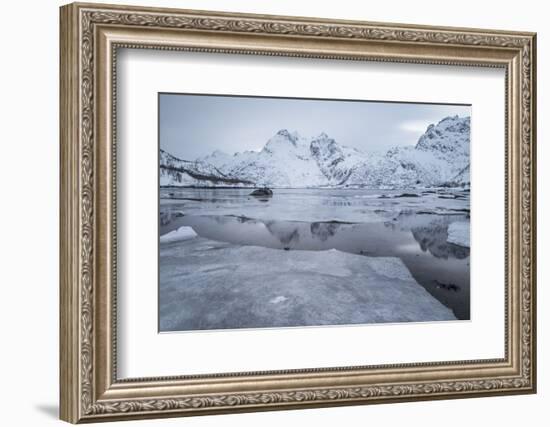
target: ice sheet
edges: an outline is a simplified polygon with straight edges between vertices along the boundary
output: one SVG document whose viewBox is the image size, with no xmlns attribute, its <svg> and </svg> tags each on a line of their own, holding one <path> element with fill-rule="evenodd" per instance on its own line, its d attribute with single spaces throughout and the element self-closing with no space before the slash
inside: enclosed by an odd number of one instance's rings
<svg viewBox="0 0 550 427">
<path fill-rule="evenodd" d="M 470 247 L 470 223 L 463 221 L 458 221 L 450 224 L 448 228 L 448 236 L 447 241 L 454 244 L 465 247 Z"/>
<path fill-rule="evenodd" d="M 374 258 L 346 253 L 337 250 L 319 251 L 273 249 L 254 246 L 242 246 L 210 240 L 199 237 L 191 240 L 160 244 L 160 331 L 324 325 L 357 324 L 385 322 L 407 322 L 455 320 L 452 311 L 439 302 L 415 281 L 401 260 L 391 257 Z"/>
</svg>

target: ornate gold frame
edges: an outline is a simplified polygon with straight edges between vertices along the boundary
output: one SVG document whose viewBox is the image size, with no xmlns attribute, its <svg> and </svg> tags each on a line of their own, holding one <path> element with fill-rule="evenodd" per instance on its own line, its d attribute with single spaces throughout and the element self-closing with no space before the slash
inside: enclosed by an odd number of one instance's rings
<svg viewBox="0 0 550 427">
<path fill-rule="evenodd" d="M 60 133 L 61 137 L 60 344 L 61 419 L 74 423 L 82 422 L 296 408 L 527 393 L 536 392 L 535 291 L 536 268 L 535 106 L 535 34 L 531 33 L 360 22 L 91 4 L 73 4 L 61 7 L 61 34 Z M 144 48 L 326 58 L 501 67 L 506 70 L 506 177 L 506 290 L 505 355 L 504 359 L 265 372 L 184 377 L 116 380 L 116 244 L 115 129 L 116 75 L 114 71 L 117 47 Z"/>
</svg>

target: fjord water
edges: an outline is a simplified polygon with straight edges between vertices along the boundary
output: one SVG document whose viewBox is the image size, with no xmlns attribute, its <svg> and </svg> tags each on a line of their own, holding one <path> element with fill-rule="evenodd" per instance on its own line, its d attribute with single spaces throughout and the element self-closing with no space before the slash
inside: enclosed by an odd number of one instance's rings
<svg viewBox="0 0 550 427">
<path fill-rule="evenodd" d="M 235 246 L 262 247 L 288 251 L 324 251 L 335 249 L 342 252 L 372 257 L 396 257 L 402 261 L 418 284 L 422 286 L 434 297 L 452 310 L 458 320 L 470 319 L 470 255 L 469 243 L 450 242 L 448 230 L 450 224 L 458 222 L 469 223 L 470 192 L 462 189 L 388 190 L 352 189 L 275 189 L 272 197 L 255 197 L 250 195 L 252 189 L 226 188 L 160 188 L 160 235 L 164 234 L 183 226 L 190 226 L 202 238 Z"/>
</svg>

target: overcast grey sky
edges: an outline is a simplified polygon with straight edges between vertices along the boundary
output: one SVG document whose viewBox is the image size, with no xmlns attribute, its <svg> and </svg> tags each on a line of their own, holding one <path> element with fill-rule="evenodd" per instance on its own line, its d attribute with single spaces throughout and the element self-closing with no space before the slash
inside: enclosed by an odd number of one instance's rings
<svg viewBox="0 0 550 427">
<path fill-rule="evenodd" d="M 159 107 L 160 147 L 181 159 L 192 160 L 218 150 L 231 154 L 247 150 L 259 151 L 267 141 L 282 128 L 306 137 L 312 137 L 324 132 L 342 145 L 351 146 L 363 151 L 384 151 L 394 146 L 405 145 L 414 145 L 429 125 L 450 115 L 469 116 L 471 106 L 457 105 L 325 100 L 311 100 L 279 98 L 173 94 L 160 94 Z"/>
</svg>

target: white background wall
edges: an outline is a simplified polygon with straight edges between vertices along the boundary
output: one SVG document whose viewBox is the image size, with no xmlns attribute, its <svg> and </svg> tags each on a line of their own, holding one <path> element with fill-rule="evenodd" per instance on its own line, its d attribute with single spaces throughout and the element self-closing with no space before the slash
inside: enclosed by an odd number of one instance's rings
<svg viewBox="0 0 550 427">
<path fill-rule="evenodd" d="M 2 6 L 0 85 L 0 186 L 2 204 L 0 210 L 0 284 L 3 291 L 0 301 L 1 348 L 0 353 L 0 424 L 34 426 L 59 425 L 57 418 L 58 386 L 58 139 L 58 6 L 63 3 L 55 0 L 5 2 Z M 475 399 L 245 414 L 153 421 L 128 422 L 123 425 L 251 426 L 310 425 L 398 425 L 402 422 L 412 426 L 472 426 L 484 423 L 501 426 L 524 425 L 535 426 L 546 425 L 550 400 L 548 366 L 550 350 L 550 337 L 546 336 L 550 309 L 549 274 L 550 240 L 543 238 L 550 235 L 550 208 L 548 192 L 550 151 L 546 143 L 550 130 L 543 118 L 550 116 L 550 100 L 546 76 L 550 75 L 550 34 L 544 2 L 534 0 L 512 1 L 482 1 L 463 0 L 459 2 L 397 0 L 378 2 L 343 0 L 334 1 L 276 0 L 269 1 L 223 0 L 142 1 L 133 0 L 133 4 L 174 7 L 409 23 L 538 31 L 538 84 L 539 224 L 538 228 L 539 272 L 538 296 L 539 306 L 538 336 L 539 366 L 539 395 L 484 398 Z"/>
</svg>

